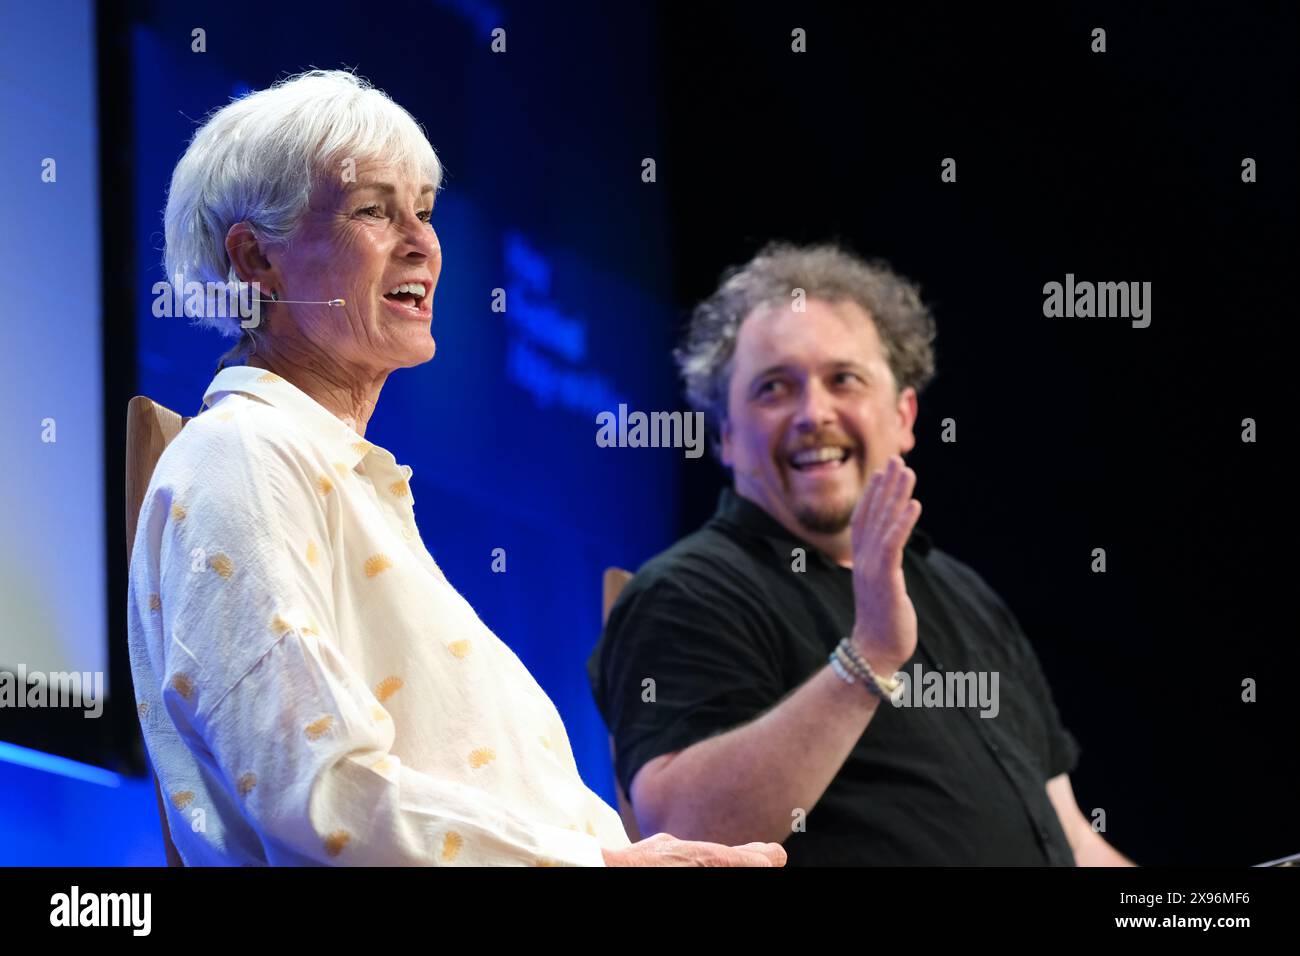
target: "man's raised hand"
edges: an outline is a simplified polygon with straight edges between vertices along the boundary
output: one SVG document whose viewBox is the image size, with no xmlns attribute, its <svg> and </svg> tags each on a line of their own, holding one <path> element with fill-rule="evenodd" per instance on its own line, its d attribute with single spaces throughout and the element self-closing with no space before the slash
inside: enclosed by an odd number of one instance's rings
<svg viewBox="0 0 1300 956">
<path fill-rule="evenodd" d="M 902 565 L 903 549 L 920 515 L 921 503 L 911 497 L 916 477 L 899 456 L 892 456 L 884 469 L 871 475 L 866 488 L 851 517 L 855 606 L 855 623 L 852 637 L 860 651 L 880 677 L 889 677 L 913 655 L 917 642 L 917 617 L 905 587 Z"/>
</svg>

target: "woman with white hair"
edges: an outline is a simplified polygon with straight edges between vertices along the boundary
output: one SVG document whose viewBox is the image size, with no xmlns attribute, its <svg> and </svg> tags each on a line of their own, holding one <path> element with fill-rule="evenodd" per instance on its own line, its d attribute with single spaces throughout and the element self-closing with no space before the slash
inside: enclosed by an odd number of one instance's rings
<svg viewBox="0 0 1300 956">
<path fill-rule="evenodd" d="M 490 632 L 433 561 L 416 531 L 409 468 L 363 437 L 387 376 L 432 359 L 431 303 L 443 260 L 430 220 L 442 169 L 416 120 L 382 93 L 346 71 L 309 71 L 233 102 L 208 117 L 174 170 L 165 213 L 166 269 L 170 282 L 253 283 L 260 321 L 246 329 L 234 316 L 186 313 L 241 341 L 225 356 L 204 396 L 204 409 L 163 452 L 143 502 L 130 571 L 129 630 L 132 669 L 145 742 L 166 799 L 167 823 L 186 864 L 375 864 L 780 865 L 785 852 L 774 843 L 731 847 L 681 841 L 662 834 L 631 845 L 616 812 L 582 784 L 559 713 L 516 656 Z"/>
</svg>

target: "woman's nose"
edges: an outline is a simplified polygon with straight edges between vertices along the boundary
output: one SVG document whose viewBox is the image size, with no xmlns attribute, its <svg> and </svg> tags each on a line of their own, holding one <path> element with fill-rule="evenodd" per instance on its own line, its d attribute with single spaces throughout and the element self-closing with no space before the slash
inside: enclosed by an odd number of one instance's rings
<svg viewBox="0 0 1300 956">
<path fill-rule="evenodd" d="M 417 252 L 428 258 L 440 258 L 441 253 L 440 241 L 432 225 L 412 215 L 404 226 L 404 235 L 406 244 L 410 247 L 406 253 Z"/>
</svg>

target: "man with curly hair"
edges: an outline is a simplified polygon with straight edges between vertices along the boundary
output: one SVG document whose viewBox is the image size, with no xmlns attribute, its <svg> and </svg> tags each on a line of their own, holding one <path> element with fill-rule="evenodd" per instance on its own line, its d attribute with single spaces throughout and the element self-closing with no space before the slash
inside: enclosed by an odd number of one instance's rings
<svg viewBox="0 0 1300 956">
<path fill-rule="evenodd" d="M 935 324 L 916 287 L 882 262 L 866 262 L 836 245 L 799 246 L 774 243 L 725 276 L 718 290 L 696 308 L 677 358 L 691 406 L 705 414 L 732 479 L 711 521 L 641 567 L 618 600 L 588 667 L 594 694 L 614 738 L 618 784 L 630 797 L 640 830 L 729 844 L 760 840 L 784 844 L 790 865 L 934 864 L 943 865 L 1127 865 L 1079 811 L 1068 780 L 1080 750 L 1060 719 L 1031 645 L 1007 607 L 973 570 L 937 548 L 916 525 L 915 475 L 901 460 L 914 446 L 919 393 L 934 374 Z"/>
</svg>

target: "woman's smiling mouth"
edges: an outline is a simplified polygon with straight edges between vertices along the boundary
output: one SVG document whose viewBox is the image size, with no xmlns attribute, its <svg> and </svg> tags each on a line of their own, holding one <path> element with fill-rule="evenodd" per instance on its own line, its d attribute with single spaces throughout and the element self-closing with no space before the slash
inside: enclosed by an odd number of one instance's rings
<svg viewBox="0 0 1300 956">
<path fill-rule="evenodd" d="M 409 317 L 418 318 L 428 318 L 431 314 L 431 298 L 432 284 L 423 282 L 404 282 L 397 285 L 384 294 L 383 298 L 388 305 Z"/>
</svg>

